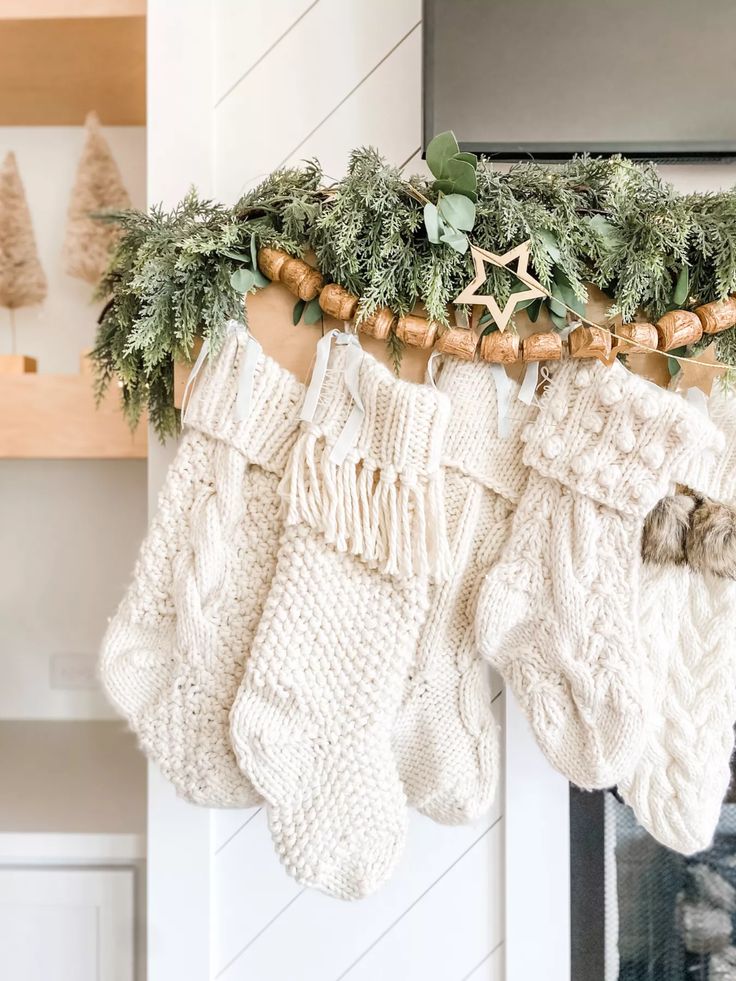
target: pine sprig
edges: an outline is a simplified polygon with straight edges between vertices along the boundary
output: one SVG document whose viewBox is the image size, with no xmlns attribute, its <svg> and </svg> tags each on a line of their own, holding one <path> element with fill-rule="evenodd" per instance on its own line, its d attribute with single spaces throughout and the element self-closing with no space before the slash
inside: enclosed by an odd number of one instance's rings
<svg viewBox="0 0 736 981">
<path fill-rule="evenodd" d="M 109 301 L 101 317 L 95 350 L 98 393 L 115 378 L 121 383 L 124 414 L 134 426 L 145 408 L 161 438 L 177 431 L 177 415 L 172 405 L 174 359 L 189 358 L 196 335 L 208 336 L 216 346 L 226 319 L 242 315 L 242 296 L 231 285 L 231 275 L 248 261 L 252 243 L 277 247 L 297 256 L 313 253 L 324 276 L 361 296 L 360 317 L 386 305 L 401 316 L 423 303 L 430 318 L 447 325 L 452 301 L 473 274 L 469 255 L 427 241 L 422 201 L 438 199 L 431 183 L 420 177 L 406 178 L 369 147 L 353 151 L 345 178 L 327 188 L 318 162 L 274 172 L 230 209 L 199 198 L 193 191 L 170 213 L 154 207 L 149 214 L 130 211 L 104 217 L 120 226 L 120 236 L 98 294 Z M 618 157 L 603 160 L 582 156 L 557 167 L 525 162 L 501 173 L 487 160 L 478 164 L 476 220 L 470 238 L 498 254 L 529 238 L 534 275 L 555 295 L 582 306 L 591 283 L 611 297 L 611 311 L 629 319 L 638 311 L 654 319 L 673 306 L 674 290 L 685 268 L 689 307 L 736 292 L 736 189 L 710 194 L 679 195 L 653 167 Z M 502 304 L 518 283 L 509 272 L 489 269 L 489 286 Z M 736 366 L 736 330 L 717 335 L 719 358 Z M 393 331 L 387 343 L 397 369 L 403 346 Z"/>
</svg>

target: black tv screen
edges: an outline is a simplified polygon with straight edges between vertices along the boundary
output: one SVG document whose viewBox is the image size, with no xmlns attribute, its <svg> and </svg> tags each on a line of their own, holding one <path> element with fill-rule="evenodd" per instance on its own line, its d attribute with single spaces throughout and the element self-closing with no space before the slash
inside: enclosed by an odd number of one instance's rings
<svg viewBox="0 0 736 981">
<path fill-rule="evenodd" d="M 496 155 L 502 159 L 562 159 L 583 151 L 605 155 L 616 153 L 647 159 L 710 159 L 736 156 L 736 0 L 424 0 L 424 147 L 439 131 L 454 130 L 462 149 Z"/>
</svg>

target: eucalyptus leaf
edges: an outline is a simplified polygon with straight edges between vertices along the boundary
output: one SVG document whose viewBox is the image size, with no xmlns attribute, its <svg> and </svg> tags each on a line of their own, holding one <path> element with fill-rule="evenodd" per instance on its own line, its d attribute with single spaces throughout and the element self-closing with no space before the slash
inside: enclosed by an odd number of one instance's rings
<svg viewBox="0 0 736 981">
<path fill-rule="evenodd" d="M 461 254 L 465 254 L 469 247 L 469 241 L 466 235 L 462 232 L 457 231 L 448 226 L 441 236 L 441 241 L 450 246 L 456 251 Z"/>
<path fill-rule="evenodd" d="M 498 326 L 493 322 L 492 317 L 491 322 L 487 324 L 481 334 L 481 338 L 491 333 L 496 332 L 499 330 Z M 489 312 L 488 316 L 491 317 Z"/>
<path fill-rule="evenodd" d="M 541 241 L 547 254 L 554 263 L 558 263 L 561 259 L 561 255 L 557 238 L 552 231 L 545 228 L 540 228 L 537 233 L 538 237 Z"/>
<path fill-rule="evenodd" d="M 556 313 L 552 311 L 550 306 L 550 318 L 555 327 L 559 330 L 563 330 L 567 326 L 567 322 L 565 316 L 561 316 Z"/>
<path fill-rule="evenodd" d="M 242 263 L 247 263 L 250 259 L 248 253 L 232 249 L 228 249 L 222 248 L 219 253 Z"/>
<path fill-rule="evenodd" d="M 475 170 L 477 167 L 478 159 L 476 155 L 472 153 L 468 152 L 460 151 L 454 155 L 454 159 L 461 160 L 471 165 Z"/>
<path fill-rule="evenodd" d="M 236 292 L 245 294 L 251 290 L 255 284 L 255 277 L 253 271 L 245 267 L 241 267 L 232 273 L 230 279 L 231 285 Z"/>
<path fill-rule="evenodd" d="M 456 158 L 453 158 L 447 161 L 445 172 L 442 176 L 452 181 L 454 193 L 467 195 L 474 200 L 476 199 L 477 179 L 475 167 L 464 161 Z"/>
<path fill-rule="evenodd" d="M 675 286 L 672 299 L 675 305 L 681 305 L 685 303 L 689 294 L 689 270 L 687 266 L 683 265 L 679 273 Z"/>
<path fill-rule="evenodd" d="M 485 311 L 481 316 L 478 322 L 479 326 L 481 326 L 489 323 L 494 323 L 490 311 Z"/>
<path fill-rule="evenodd" d="M 556 298 L 554 294 L 554 288 L 553 291 L 553 295 L 548 298 L 548 306 L 551 314 L 564 318 L 567 312 L 565 305 Z"/>
<path fill-rule="evenodd" d="M 536 298 L 530 305 L 527 310 L 527 315 L 531 323 L 536 323 L 542 308 L 543 298 Z"/>
<path fill-rule="evenodd" d="M 442 178 L 446 176 L 445 170 L 448 162 L 454 155 L 460 152 L 454 133 L 449 130 L 434 137 L 427 146 L 426 155 L 427 166 L 436 178 Z"/>
<path fill-rule="evenodd" d="M 257 256 L 256 239 L 255 233 L 252 232 L 250 242 L 250 251 L 253 271 L 257 271 L 258 269 Z"/>
<path fill-rule="evenodd" d="M 301 319 L 306 305 L 306 301 L 300 299 L 295 303 L 292 314 L 292 320 L 295 327 Z"/>
<path fill-rule="evenodd" d="M 475 204 L 467 197 L 461 194 L 440 195 L 437 207 L 440 214 L 445 220 L 457 230 L 470 231 L 473 227 L 475 221 L 476 211 Z"/>
<path fill-rule="evenodd" d="M 322 317 L 323 312 L 319 304 L 318 298 L 315 298 L 306 303 L 304 310 L 303 317 L 305 324 L 312 325 L 320 321 Z"/>
<path fill-rule="evenodd" d="M 253 273 L 255 286 L 259 289 L 264 288 L 269 285 L 271 281 L 264 274 L 260 272 L 257 268 Z"/>
<path fill-rule="evenodd" d="M 434 186 L 437 191 L 442 193 L 447 194 L 453 193 L 454 189 L 454 182 L 450 180 L 443 179 L 441 180 L 439 179 L 434 182 Z"/>
<path fill-rule="evenodd" d="M 440 218 L 437 206 L 430 202 L 424 205 L 424 220 L 428 238 L 431 243 L 435 244 L 439 244 L 441 231 L 440 224 Z"/>
</svg>

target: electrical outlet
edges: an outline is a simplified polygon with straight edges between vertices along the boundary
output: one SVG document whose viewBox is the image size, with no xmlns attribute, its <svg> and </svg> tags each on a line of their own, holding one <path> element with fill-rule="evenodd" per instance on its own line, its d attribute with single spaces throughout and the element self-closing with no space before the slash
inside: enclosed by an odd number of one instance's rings
<svg viewBox="0 0 736 981">
<path fill-rule="evenodd" d="M 50 683 L 52 689 L 71 690 L 89 690 L 98 688 L 96 657 L 92 655 L 73 653 L 58 653 L 52 655 L 50 661 Z"/>
</svg>

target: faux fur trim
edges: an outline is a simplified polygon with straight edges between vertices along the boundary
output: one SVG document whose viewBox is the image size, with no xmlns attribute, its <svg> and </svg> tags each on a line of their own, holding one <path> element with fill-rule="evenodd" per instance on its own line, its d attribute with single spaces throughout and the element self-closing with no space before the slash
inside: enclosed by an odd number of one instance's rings
<svg viewBox="0 0 736 981">
<path fill-rule="evenodd" d="M 694 511 L 686 541 L 687 557 L 691 566 L 701 572 L 709 573 L 724 578 L 736 579 L 736 506 L 718 503 L 709 499 L 704 499 Z"/>
<path fill-rule="evenodd" d="M 645 519 L 642 540 L 642 558 L 651 564 L 660 565 L 674 564 L 681 565 L 687 561 L 687 538 L 692 516 L 698 500 L 685 488 L 683 491 L 666 497 L 659 501 Z"/>
</svg>

